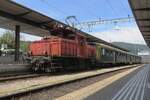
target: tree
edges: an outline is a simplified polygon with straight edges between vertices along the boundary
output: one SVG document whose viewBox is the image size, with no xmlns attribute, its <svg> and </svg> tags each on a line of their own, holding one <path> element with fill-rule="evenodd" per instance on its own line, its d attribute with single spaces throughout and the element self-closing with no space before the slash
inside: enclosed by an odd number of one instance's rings
<svg viewBox="0 0 150 100">
<path fill-rule="evenodd" d="M 5 31 L 1 38 L 0 39 L 0 44 L 7 44 L 8 46 L 8 48 L 10 48 L 14 49 L 15 47 L 15 36 L 13 31 Z"/>
<path fill-rule="evenodd" d="M 15 47 L 15 35 L 14 31 L 8 31 L 8 30 L 4 32 L 2 36 L 1 38 L 0 36 L 0 45 L 3 44 L 7 44 L 9 50 L 10 49 L 14 49 Z M 28 48 L 28 46 L 30 42 L 25 41 L 21 40 L 23 41 L 20 41 L 20 50 L 24 51 L 22 52 L 27 52 Z M 24 38 L 23 35 L 20 35 L 20 38 L 23 39 Z"/>
<path fill-rule="evenodd" d="M 25 41 L 21 41 L 20 44 L 20 48 L 23 52 L 27 52 L 28 51 L 28 47 L 30 43 L 30 42 Z"/>
</svg>

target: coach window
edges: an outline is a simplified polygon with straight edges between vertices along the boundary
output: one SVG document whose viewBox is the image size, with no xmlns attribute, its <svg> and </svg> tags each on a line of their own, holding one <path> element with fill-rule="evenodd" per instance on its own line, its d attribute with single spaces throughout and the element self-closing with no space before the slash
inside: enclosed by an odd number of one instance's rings
<svg viewBox="0 0 150 100">
<path fill-rule="evenodd" d="M 108 56 L 109 54 L 108 50 L 106 48 L 105 50 L 105 55 Z"/>
<path fill-rule="evenodd" d="M 108 54 L 107 52 L 107 56 L 110 56 L 111 55 L 110 50 L 107 50 Z"/>
<path fill-rule="evenodd" d="M 110 50 L 110 56 L 112 56 L 112 52 Z"/>
<path fill-rule="evenodd" d="M 105 55 L 105 50 L 106 49 L 102 48 L 102 55 Z"/>
<path fill-rule="evenodd" d="M 109 52 L 106 48 L 105 50 L 105 55 L 108 56 L 109 56 Z"/>
</svg>

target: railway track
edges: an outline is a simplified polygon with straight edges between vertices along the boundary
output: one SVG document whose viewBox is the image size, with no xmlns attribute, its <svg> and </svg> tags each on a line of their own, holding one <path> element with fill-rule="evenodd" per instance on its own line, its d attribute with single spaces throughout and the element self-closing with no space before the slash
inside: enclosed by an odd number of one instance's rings
<svg viewBox="0 0 150 100">
<path fill-rule="evenodd" d="M 7 76 L 1 76 L 0 78 L 0 82 L 10 81 L 22 79 L 33 78 L 43 76 L 45 76 L 45 74 L 39 74 L 27 73 L 29 74 L 25 74 L 19 75 L 21 74 L 10 76 L 11 75 Z"/>
<path fill-rule="evenodd" d="M 92 71 L 74 74 L 62 75 L 59 76 L 59 75 L 55 77 L 56 76 L 43 76 L 39 78 L 37 76 L 33 76 L 28 80 L 29 77 L 24 80 L 16 80 L 18 81 L 13 83 L 14 87 L 12 88 L 8 88 L 2 87 L 3 85 L 7 87 L 12 84 L 5 85 L 2 83 L 0 83 L 0 89 L 1 87 L 0 94 L 0 98 L 6 100 L 10 100 L 13 98 L 18 98 L 16 99 L 23 98 L 27 98 L 24 100 L 29 100 L 27 99 L 32 98 L 32 100 L 41 100 L 40 96 L 46 95 L 46 97 L 47 99 L 49 95 L 50 96 L 49 98 L 53 99 L 64 95 L 73 91 L 84 87 L 94 83 L 95 82 L 102 80 L 108 77 L 127 70 L 137 66 L 140 66 L 138 65 L 131 65 L 133 66 L 128 66 L 116 68 L 102 70 Z M 46 100 L 44 97 L 42 99 Z M 40 94 L 39 96 L 39 92 L 40 90 Z M 33 84 L 34 83 L 36 84 Z"/>
<path fill-rule="evenodd" d="M 18 73 L 6 74 L 6 72 L 4 76 L 3 74 L 1 75 L 0 76 L 0 83 L 10 81 L 8 82 L 13 81 L 20 80 L 33 78 L 45 76 L 55 76 L 68 74 L 72 73 L 70 74 L 75 74 L 83 72 L 87 72 L 85 71 L 78 71 L 76 72 L 68 72 L 70 73 L 66 72 L 56 72 L 48 74 L 42 73 L 44 74 L 38 73 L 37 74 L 32 72 L 27 73 L 29 72 L 25 73 Z"/>
</svg>

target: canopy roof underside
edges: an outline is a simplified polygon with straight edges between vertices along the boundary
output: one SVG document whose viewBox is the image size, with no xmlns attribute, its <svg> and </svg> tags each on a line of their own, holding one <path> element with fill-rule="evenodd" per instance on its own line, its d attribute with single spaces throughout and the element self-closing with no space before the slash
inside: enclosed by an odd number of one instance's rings
<svg viewBox="0 0 150 100">
<path fill-rule="evenodd" d="M 150 47 L 150 0 L 129 0 L 130 5 L 132 9 L 132 11 L 134 15 L 139 28 L 148 46 Z"/>
</svg>

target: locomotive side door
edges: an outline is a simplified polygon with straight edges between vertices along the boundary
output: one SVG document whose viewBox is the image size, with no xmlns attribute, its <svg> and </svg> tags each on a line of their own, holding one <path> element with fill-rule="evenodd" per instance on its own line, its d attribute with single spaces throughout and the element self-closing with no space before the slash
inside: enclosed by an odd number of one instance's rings
<svg viewBox="0 0 150 100">
<path fill-rule="evenodd" d="M 86 55 L 86 49 L 87 51 L 86 46 L 86 38 L 85 37 L 81 35 L 77 35 L 78 47 L 78 56 L 81 57 L 85 57 Z"/>
</svg>

